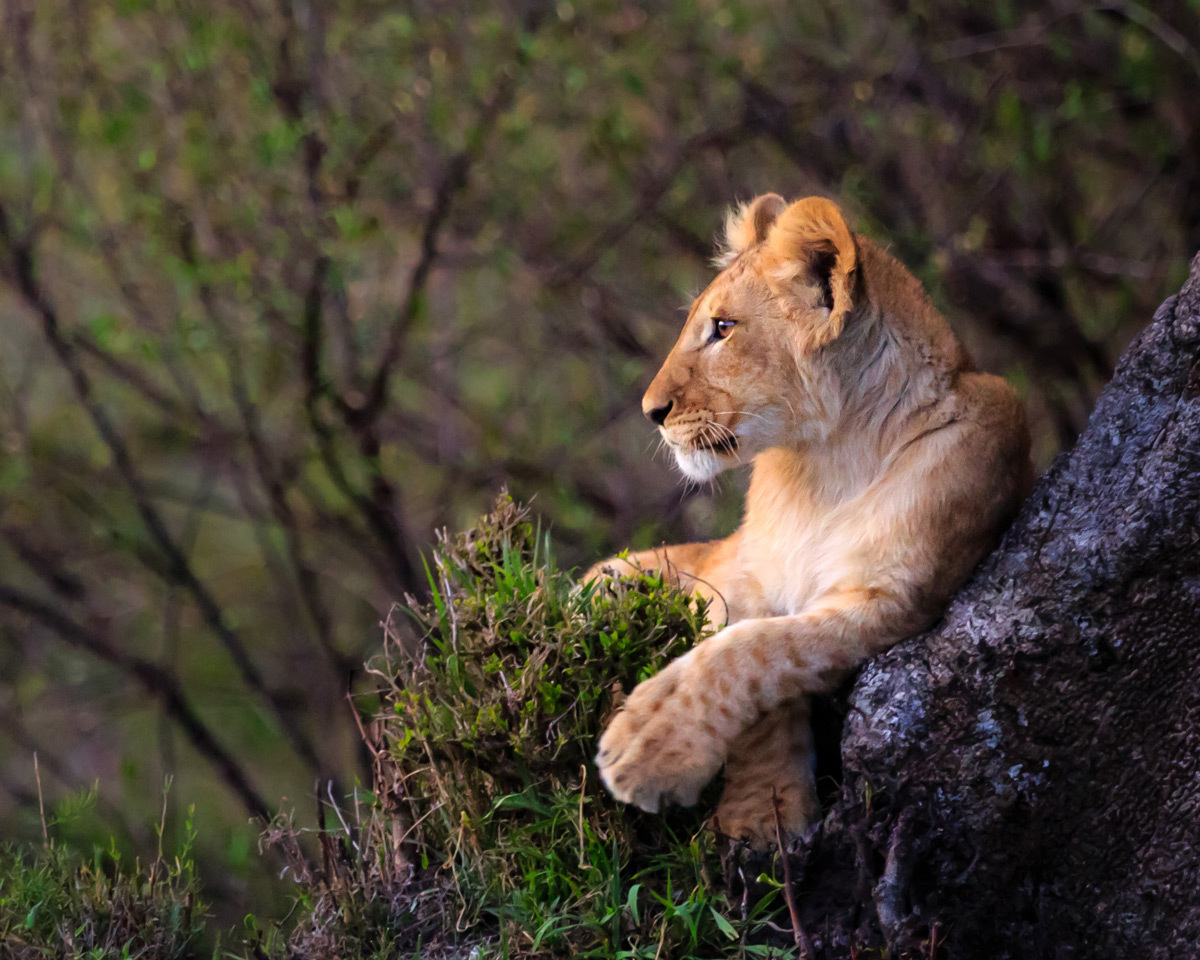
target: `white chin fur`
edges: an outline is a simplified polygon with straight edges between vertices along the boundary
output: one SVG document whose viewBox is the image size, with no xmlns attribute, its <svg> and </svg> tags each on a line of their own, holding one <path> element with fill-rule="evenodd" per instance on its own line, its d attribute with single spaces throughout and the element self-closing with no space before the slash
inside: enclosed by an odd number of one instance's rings
<svg viewBox="0 0 1200 960">
<path fill-rule="evenodd" d="M 705 482 L 712 479 L 722 472 L 727 466 L 723 458 L 711 451 L 699 451 L 682 447 L 675 447 L 674 452 L 677 464 L 682 473 L 690 479 L 697 482 Z"/>
</svg>

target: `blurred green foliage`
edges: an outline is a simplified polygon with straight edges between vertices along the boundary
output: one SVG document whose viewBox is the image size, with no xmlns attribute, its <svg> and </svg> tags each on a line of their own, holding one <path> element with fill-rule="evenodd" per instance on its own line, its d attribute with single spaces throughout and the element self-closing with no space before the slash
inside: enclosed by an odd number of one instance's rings
<svg viewBox="0 0 1200 960">
<path fill-rule="evenodd" d="M 1200 240 L 1200 20 L 1197 0 L 1078 4 L 926 0 L 863 2 L 468 3 L 414 0 L 400 9 L 373 3 L 16 0 L 4 6 L 0 37 L 0 818 L 6 836 L 40 836 L 31 760 L 37 750 L 51 797 L 100 781 L 93 817 L 70 829 L 118 836 L 126 856 L 153 851 L 162 774 L 196 805 L 197 866 L 222 910 L 268 905 L 278 865 L 256 857 L 251 813 L 275 813 L 333 777 L 342 796 L 371 768 L 346 702 L 392 602 L 428 596 L 420 556 L 435 527 L 469 523 L 504 484 L 543 515 L 565 564 L 588 562 L 620 546 L 712 536 L 737 518 L 738 480 L 717 492 L 684 489 L 651 453 L 637 398 L 680 325 L 680 309 L 711 275 L 712 237 L 728 204 L 766 190 L 836 196 L 860 230 L 886 242 L 925 283 L 981 364 L 1011 378 L 1027 400 L 1040 464 L 1075 437 L 1123 346 L 1177 283 Z M 179 840 L 185 817 L 169 800 L 167 834 Z"/>
</svg>

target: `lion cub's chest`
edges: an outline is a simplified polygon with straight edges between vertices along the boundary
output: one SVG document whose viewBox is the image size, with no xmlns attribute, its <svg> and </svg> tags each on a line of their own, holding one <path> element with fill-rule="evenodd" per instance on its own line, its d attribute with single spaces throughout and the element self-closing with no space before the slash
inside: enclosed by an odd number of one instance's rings
<svg viewBox="0 0 1200 960">
<path fill-rule="evenodd" d="M 741 559 L 760 587 L 766 615 L 780 616 L 797 614 L 818 597 L 851 583 L 862 583 L 875 552 L 872 547 L 883 507 L 873 489 L 849 490 L 847 496 L 831 497 L 828 488 L 815 485 L 809 474 L 793 469 L 780 472 L 778 465 L 767 462 L 768 469 L 774 468 L 776 475 L 764 477 L 762 465 L 757 462 L 742 530 Z"/>
</svg>

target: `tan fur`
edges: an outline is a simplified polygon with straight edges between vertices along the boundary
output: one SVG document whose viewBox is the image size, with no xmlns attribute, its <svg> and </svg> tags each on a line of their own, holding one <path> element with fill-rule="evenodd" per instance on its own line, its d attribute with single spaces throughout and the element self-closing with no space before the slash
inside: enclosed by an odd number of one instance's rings
<svg viewBox="0 0 1200 960">
<path fill-rule="evenodd" d="M 678 340 L 644 397 L 646 412 L 672 405 L 660 429 L 685 474 L 702 481 L 733 465 L 754 460 L 743 525 L 726 540 L 664 547 L 597 564 L 586 578 L 639 569 L 663 569 L 674 582 L 709 599 L 727 626 L 634 690 L 603 734 L 596 760 L 604 782 L 617 798 L 655 812 L 665 800 L 689 805 L 724 764 L 726 788 L 714 822 L 725 833 L 765 844 L 772 834 L 772 791 L 782 799 L 787 830 L 799 834 L 815 816 L 806 697 L 833 688 L 862 661 L 928 626 L 1000 534 L 1030 484 L 1029 442 L 1021 403 L 1010 386 L 997 377 L 975 372 L 965 351 L 910 272 L 870 240 L 850 233 L 836 205 L 813 197 L 789 205 L 769 194 L 733 214 L 726 229 L 727 265 L 694 303 Z M 737 322 L 725 338 L 711 341 L 715 316 Z"/>
</svg>

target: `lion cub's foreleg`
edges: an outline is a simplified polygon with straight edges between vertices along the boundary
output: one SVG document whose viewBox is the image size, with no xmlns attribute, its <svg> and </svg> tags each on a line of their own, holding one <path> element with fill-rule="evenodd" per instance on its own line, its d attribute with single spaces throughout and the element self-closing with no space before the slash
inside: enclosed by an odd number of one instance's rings
<svg viewBox="0 0 1200 960">
<path fill-rule="evenodd" d="M 775 799 L 779 804 L 780 824 L 785 836 L 798 837 L 819 814 L 814 777 L 814 751 L 807 699 L 797 699 L 784 704 L 756 722 L 731 742 L 725 768 L 725 783 L 722 796 L 712 820 L 712 826 L 717 832 L 732 838 L 748 840 L 754 848 L 766 848 L 776 840 Z"/>
<path fill-rule="evenodd" d="M 655 813 L 665 800 L 687 806 L 695 802 L 702 788 L 733 755 L 733 746 L 752 725 L 790 701 L 834 688 L 857 664 L 923 625 L 906 605 L 882 598 L 858 605 L 856 596 L 873 594 L 865 590 L 830 596 L 803 615 L 742 620 L 706 640 L 637 687 L 611 721 L 601 740 L 596 760 L 604 783 L 617 798 Z"/>
</svg>

